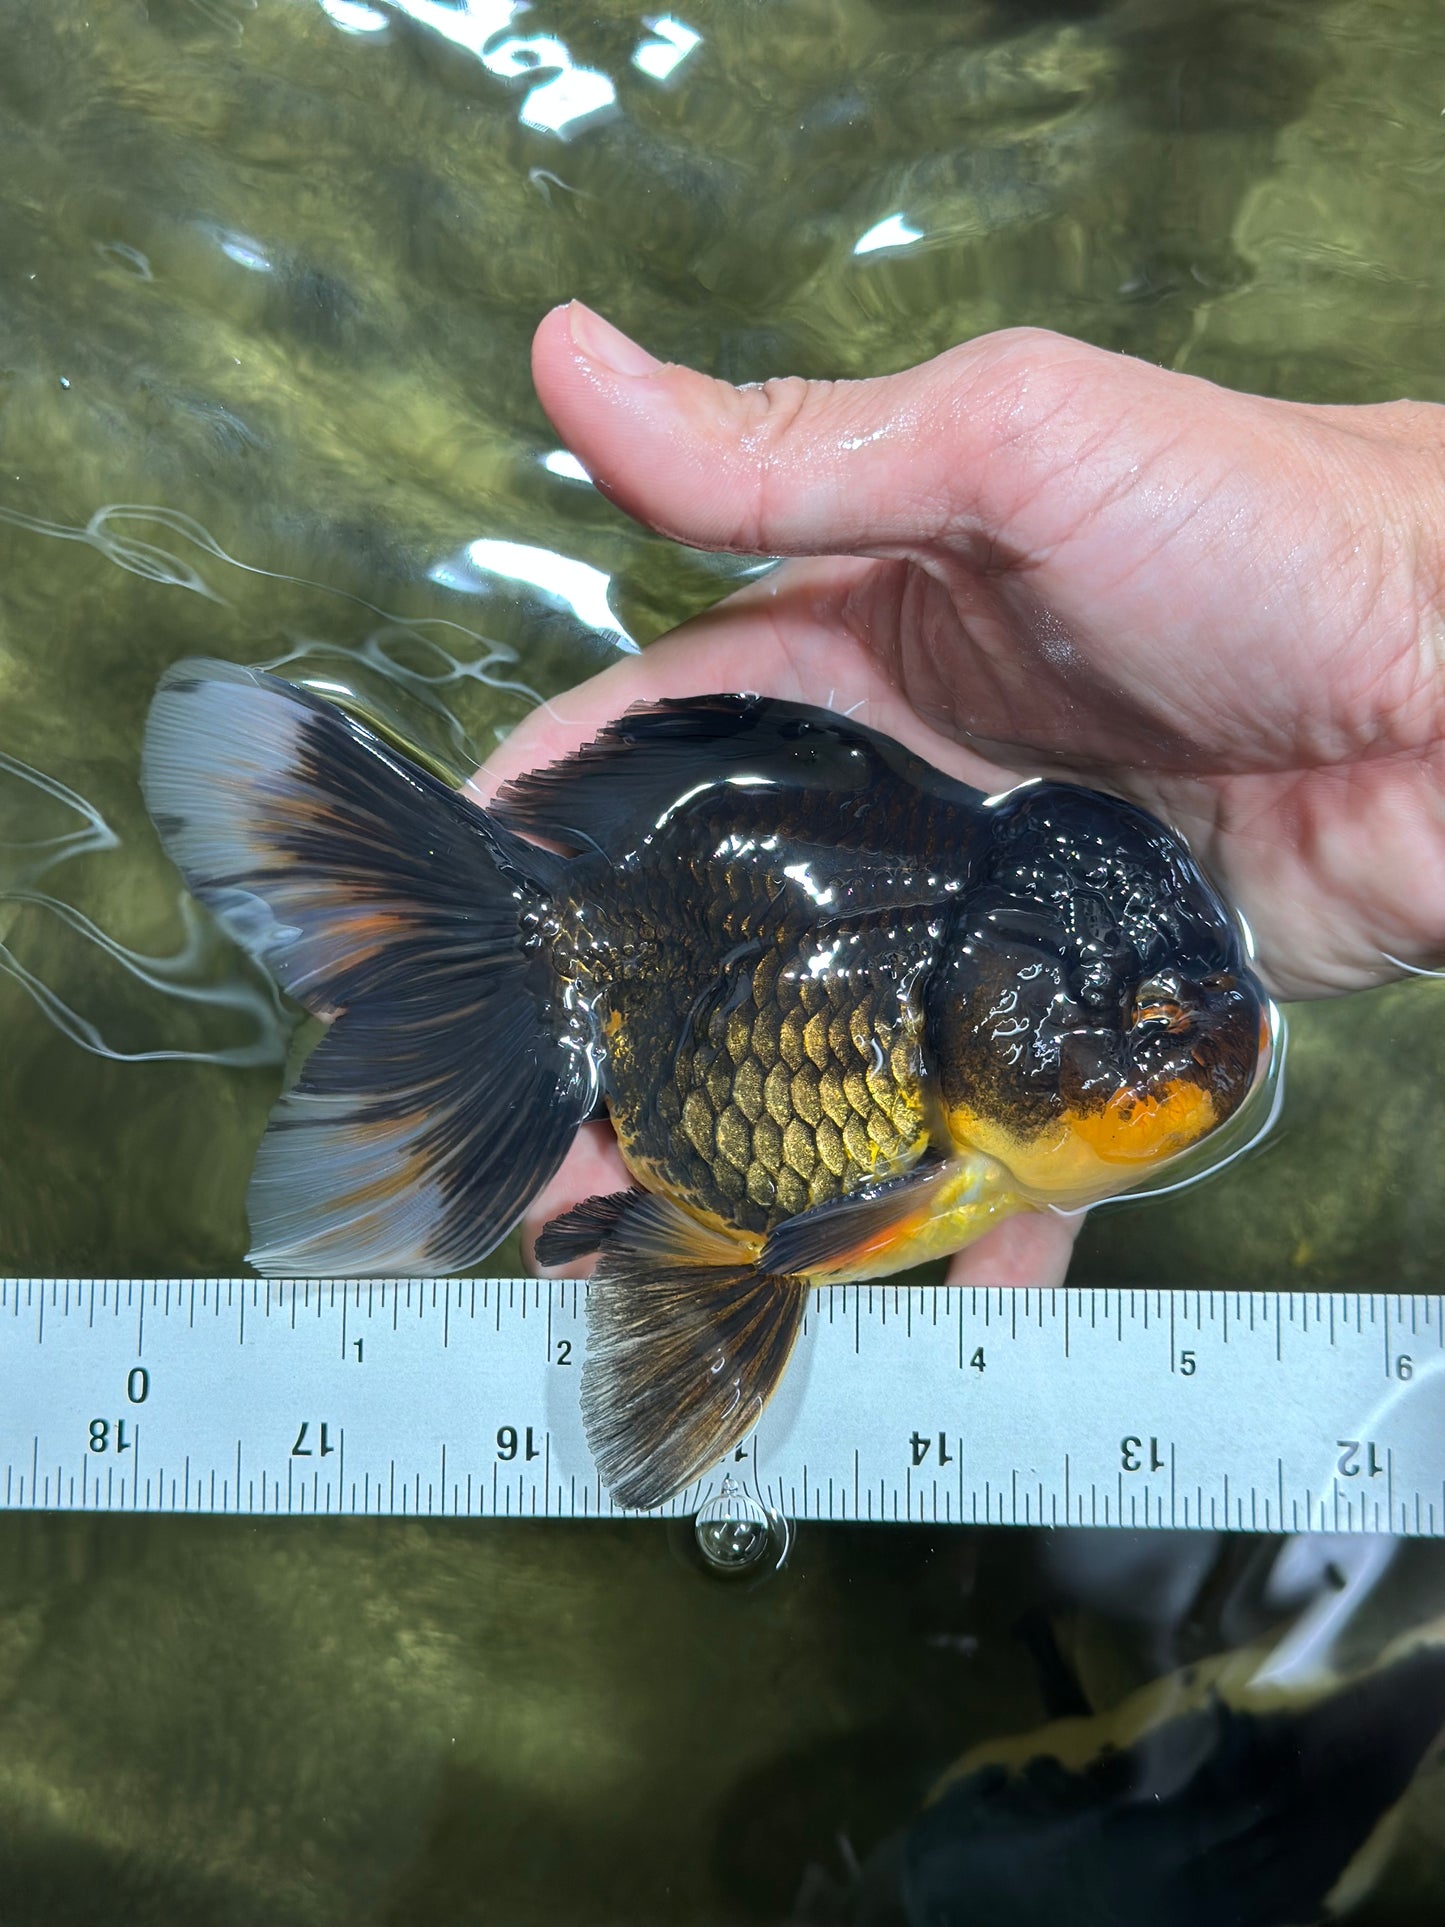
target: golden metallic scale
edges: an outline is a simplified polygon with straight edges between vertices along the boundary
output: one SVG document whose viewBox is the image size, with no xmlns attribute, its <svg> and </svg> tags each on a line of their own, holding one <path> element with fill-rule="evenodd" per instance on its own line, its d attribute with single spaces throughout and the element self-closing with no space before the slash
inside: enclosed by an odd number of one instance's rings
<svg viewBox="0 0 1445 1927">
<path fill-rule="evenodd" d="M 661 1503 L 746 1436 L 787 1362 L 811 1284 L 872 1277 L 962 1246 L 1010 1214 L 1117 1194 L 1205 1136 L 1238 1109 L 1270 1048 L 1265 1004 L 1230 915 L 1175 835 L 1120 799 L 1050 782 L 988 800 L 878 735 L 826 712 L 752 697 L 710 696 L 633 710 L 570 759 L 511 784 L 485 813 L 316 696 L 255 672 L 200 662 L 171 671 L 151 711 L 145 770 L 149 806 L 187 880 L 307 1008 L 335 1024 L 273 1116 L 251 1183 L 254 1264 L 284 1273 L 442 1272 L 476 1265 L 556 1170 L 580 1121 L 606 1107 L 636 1186 L 563 1214 L 538 1244 L 546 1265 L 597 1252 L 582 1403 L 591 1444 L 612 1494 L 629 1506 Z"/>
</svg>

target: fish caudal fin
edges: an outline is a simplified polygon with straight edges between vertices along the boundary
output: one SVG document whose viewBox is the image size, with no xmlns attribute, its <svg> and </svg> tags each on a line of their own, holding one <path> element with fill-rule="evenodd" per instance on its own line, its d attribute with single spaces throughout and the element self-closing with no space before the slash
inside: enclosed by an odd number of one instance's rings
<svg viewBox="0 0 1445 1927">
<path fill-rule="evenodd" d="M 749 1435 L 781 1377 L 803 1323 L 808 1288 L 804 1280 L 759 1272 L 736 1241 L 702 1227 L 665 1199 L 639 1192 L 619 1210 L 607 1199 L 609 1223 L 588 1297 L 588 1341 L 581 1390 L 584 1431 L 603 1480 L 616 1503 L 637 1510 L 662 1504 L 705 1472 Z"/>
<path fill-rule="evenodd" d="M 521 918 L 542 902 L 560 860 L 508 832 L 356 721 L 297 687 L 257 671 L 202 660 L 178 665 L 162 681 L 147 724 L 143 772 L 146 800 L 166 847 L 192 890 L 305 1008 L 335 1024 L 274 1110 L 255 1165 L 248 1202 L 258 1270 L 328 1275 L 459 1271 L 484 1258 L 556 1169 L 596 1094 L 585 1052 L 567 1047 L 556 984 L 544 951 L 526 948 Z"/>
</svg>

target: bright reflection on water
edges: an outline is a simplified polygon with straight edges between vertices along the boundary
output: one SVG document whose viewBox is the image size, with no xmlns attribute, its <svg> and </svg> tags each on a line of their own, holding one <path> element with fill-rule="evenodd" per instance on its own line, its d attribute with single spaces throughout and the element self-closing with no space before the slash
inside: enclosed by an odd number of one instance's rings
<svg viewBox="0 0 1445 1927">
<path fill-rule="evenodd" d="M 527 10 L 526 5 L 494 0 L 492 4 L 447 5 L 441 0 L 395 0 L 398 10 L 475 55 L 490 73 L 506 79 L 551 69 L 551 77 L 526 93 L 518 116 L 524 126 L 566 136 L 608 111 L 616 102 L 616 89 L 604 73 L 575 64 L 564 42 L 552 35 L 499 38 L 508 24 Z"/>
<path fill-rule="evenodd" d="M 568 450 L 560 449 L 549 452 L 543 459 L 543 465 L 549 473 L 590 485 L 592 479 L 579 460 Z"/>
<path fill-rule="evenodd" d="M 356 34 L 368 34 L 384 31 L 390 23 L 388 15 L 357 0 L 320 0 L 323 9 L 332 22 L 344 32 Z"/>
<path fill-rule="evenodd" d="M 559 440 L 530 392 L 528 341 L 549 305 L 581 295 L 663 354 L 742 382 L 782 373 L 851 378 L 906 366 L 991 327 L 1039 323 L 1233 385 L 1325 402 L 1441 398 L 1440 92 L 1445 16 L 1430 0 L 1027 0 L 690 1 L 664 13 L 630 0 L 151 0 L 146 7 L 11 3 L 0 58 L 0 1256 L 5 1271 L 216 1276 L 241 1265 L 246 1175 L 292 1039 L 291 1018 L 240 952 L 183 898 L 140 805 L 136 762 L 147 699 L 168 662 L 198 652 L 266 665 L 333 694 L 457 783 L 524 715 L 757 574 L 763 563 L 687 553 L 626 523 Z M 451 1923 L 887 1921 L 867 1884 L 941 1769 L 972 1743 L 1035 1727 L 1072 1669 L 1095 1704 L 1114 1705 L 1147 1677 L 1302 1616 L 1289 1667 L 1345 1638 L 1364 1653 L 1441 1608 L 1440 1560 L 1415 1547 L 1376 1567 L 1244 1542 L 1151 1542 L 1146 1576 L 1117 1541 L 1039 1545 L 1027 1536 L 803 1533 L 785 1571 L 756 1592 L 716 1587 L 650 1532 L 236 1531 L 234 1523 L 14 1520 L 0 1512 L 0 1879 L 7 1927 Z M 1439 1165 L 1445 984 L 1420 981 L 1290 1013 L 1290 1073 L 1266 1144 L 1200 1187 L 1095 1216 L 1079 1243 L 1077 1283 L 1438 1291 L 1445 1208 Z M 1439 1779 L 1404 1820 L 1404 1850 L 1360 1922 L 1409 1927 L 1440 1914 Z M 479 1414 L 483 1441 L 527 1414 Z"/>
<path fill-rule="evenodd" d="M 272 265 L 260 243 L 246 236 L 215 229 L 215 238 L 224 255 L 236 264 L 253 272 L 268 273 L 272 271 Z"/>
<path fill-rule="evenodd" d="M 860 255 L 886 248 L 903 247 L 923 238 L 923 230 L 911 225 L 901 212 L 896 212 L 869 228 L 854 245 L 853 254 Z"/>
<path fill-rule="evenodd" d="M 518 543 L 479 539 L 469 544 L 459 557 L 432 566 L 430 578 L 443 586 L 464 591 L 485 592 L 487 576 L 496 576 L 535 586 L 570 609 L 587 629 L 614 640 L 617 646 L 634 654 L 638 646 L 618 622 L 609 600 L 610 578 L 602 571 L 546 550 Z"/>
<path fill-rule="evenodd" d="M 526 7 L 523 0 L 460 0 L 460 4 L 452 4 L 447 0 L 394 0 L 395 11 L 483 60 L 491 71 L 507 75 L 520 70 L 510 63 L 510 53 L 488 56 L 486 49 Z"/>
<path fill-rule="evenodd" d="M 632 56 L 633 65 L 655 79 L 666 80 L 701 42 L 701 36 L 679 21 L 665 15 L 645 18 L 645 23 L 655 37 L 639 44 Z"/>
</svg>

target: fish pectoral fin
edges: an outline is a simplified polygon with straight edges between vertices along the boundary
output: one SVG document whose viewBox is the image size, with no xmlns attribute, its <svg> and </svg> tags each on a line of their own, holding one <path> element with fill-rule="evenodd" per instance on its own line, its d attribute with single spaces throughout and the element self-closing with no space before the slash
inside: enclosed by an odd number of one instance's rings
<svg viewBox="0 0 1445 1927">
<path fill-rule="evenodd" d="M 642 1192 L 621 1211 L 605 1240 L 588 1295 L 588 1344 L 581 1385 L 583 1427 L 603 1481 L 618 1504 L 637 1510 L 659 1505 L 689 1485 L 746 1438 L 782 1376 L 802 1324 L 807 1288 L 803 1281 L 760 1272 L 741 1243 L 701 1225 L 666 1200 Z"/>
<path fill-rule="evenodd" d="M 946 1159 L 929 1157 L 903 1175 L 803 1212 L 776 1225 L 765 1243 L 758 1263 L 766 1270 L 809 1277 L 815 1283 L 826 1282 L 832 1274 L 867 1276 L 935 1254 L 930 1250 L 910 1250 L 934 1224 L 943 1224 L 969 1202 L 968 1193 L 984 1181 L 977 1158 Z M 966 1241 L 967 1227 L 961 1222 L 958 1243 Z"/>
</svg>

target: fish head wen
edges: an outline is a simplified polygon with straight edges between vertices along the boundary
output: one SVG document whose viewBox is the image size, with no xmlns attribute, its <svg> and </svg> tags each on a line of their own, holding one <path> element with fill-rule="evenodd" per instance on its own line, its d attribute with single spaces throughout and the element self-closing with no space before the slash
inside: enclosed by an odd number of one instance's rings
<svg viewBox="0 0 1445 1927">
<path fill-rule="evenodd" d="M 1251 970 L 1241 929 L 1179 838 L 1154 818 L 1118 798 L 1064 784 L 1039 782 L 1000 798 L 988 855 L 961 907 L 928 1000 L 927 1039 L 942 1107 L 952 1139 L 1000 1160 L 1025 1192 L 1045 1203 L 1074 1207 L 1132 1187 L 1218 1128 L 1238 1110 L 1269 1064 L 1274 1042 L 1269 1001 Z"/>
</svg>

